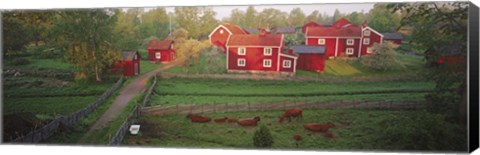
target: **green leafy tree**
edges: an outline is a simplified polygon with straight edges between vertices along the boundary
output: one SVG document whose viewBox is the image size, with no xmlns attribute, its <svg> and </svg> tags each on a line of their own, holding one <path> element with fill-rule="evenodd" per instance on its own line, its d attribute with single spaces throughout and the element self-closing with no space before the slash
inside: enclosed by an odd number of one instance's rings
<svg viewBox="0 0 480 155">
<path fill-rule="evenodd" d="M 386 4 L 375 4 L 373 8 L 369 12 L 367 22 L 368 20 L 368 25 L 374 29 L 380 32 L 395 32 L 399 27 L 401 18 L 400 13 L 396 12 L 392 12 L 392 10 L 388 9 Z"/>
<path fill-rule="evenodd" d="M 209 7 L 207 7 L 202 9 L 202 15 L 200 18 L 200 25 L 199 23 L 200 30 L 198 39 L 203 40 L 208 39 L 208 36 L 214 28 L 218 26 L 219 22 L 217 19 L 215 19 L 216 12 L 211 8 Z"/>
<path fill-rule="evenodd" d="M 215 74 L 222 73 L 226 73 L 225 63 L 220 63 L 225 61 L 225 55 L 224 53 L 218 50 L 217 46 L 212 46 L 214 47 L 206 48 L 201 52 L 201 57 L 205 60 L 207 65 L 206 64 L 203 71 L 204 73 Z"/>
<path fill-rule="evenodd" d="M 321 22 L 318 17 L 320 16 L 318 15 L 320 15 L 318 10 L 314 10 L 313 12 L 306 17 L 307 22 Z"/>
<path fill-rule="evenodd" d="M 175 19 L 179 26 L 187 30 L 190 37 L 194 38 L 198 38 L 200 33 L 200 30 L 198 26 L 198 23 L 200 23 L 200 19 L 199 15 L 201 12 L 201 8 L 197 7 L 175 7 L 174 11 L 175 13 Z"/>
<path fill-rule="evenodd" d="M 67 62 L 74 65 L 76 70 L 75 80 L 83 80 L 94 79 L 98 82 L 102 81 L 102 75 L 107 66 L 109 66 L 119 59 L 119 53 L 112 44 L 114 40 L 113 33 L 113 28 L 115 21 L 115 16 L 111 15 L 115 12 L 111 10 L 77 10 L 73 11 L 68 11 L 60 12 L 59 17 L 55 22 L 54 30 L 57 35 L 57 41 L 64 45 L 63 48 Z"/>
<path fill-rule="evenodd" d="M 376 71 L 384 71 L 398 69 L 403 67 L 402 63 L 395 59 L 396 52 L 395 52 L 394 48 L 395 44 L 388 42 L 381 44 L 374 44 L 373 49 L 373 54 L 368 56 L 365 56 L 361 57 L 360 62 L 363 67 Z"/>
<path fill-rule="evenodd" d="M 436 3 L 401 3 L 387 5 L 393 11 L 401 11 L 404 15 L 401 21 L 402 26 L 411 26 L 414 30 L 410 37 L 412 42 L 420 48 L 427 49 L 442 46 L 446 46 L 455 47 L 458 54 L 466 56 L 467 47 L 467 35 L 468 2 L 446 2 Z M 429 72 L 426 74 L 428 79 L 436 82 L 435 91 L 426 96 L 428 107 L 432 107 L 446 105 L 450 105 L 455 108 L 428 108 L 428 111 L 446 115 L 449 120 L 455 120 L 461 123 L 466 123 L 467 103 L 467 95 L 466 62 L 450 65 L 443 65 L 439 67 L 435 67 L 429 68 Z M 426 62 L 432 62 L 443 56 L 445 52 L 452 52 L 450 51 L 434 51 L 425 55 Z"/>
<path fill-rule="evenodd" d="M 114 25 L 114 31 L 113 36 L 114 34 L 116 39 L 117 38 L 114 43 L 119 49 L 124 50 L 134 50 L 138 48 L 141 43 L 141 36 L 139 36 L 139 32 L 140 28 L 139 26 L 140 22 L 139 16 L 141 12 L 137 9 L 130 9 L 126 10 L 118 9 L 116 10 L 115 11 L 115 18 L 117 19 Z"/>
<path fill-rule="evenodd" d="M 148 11 L 140 15 L 141 23 L 139 26 L 140 39 L 144 39 L 148 37 L 152 37 L 153 36 L 159 38 L 166 38 L 169 34 L 170 18 L 166 11 L 166 9 L 161 7 L 156 8 Z"/>
<path fill-rule="evenodd" d="M 26 36 L 28 35 L 25 27 L 23 26 L 25 25 L 24 21 L 20 20 L 19 17 L 19 12 L 4 12 L 6 13 L 2 13 L 3 19 L 3 24 L 2 28 L 3 34 L 3 46 L 4 56 L 8 56 L 7 57 L 15 55 L 25 49 L 25 47 L 29 42 L 28 38 L 24 37 L 18 37 L 21 36 Z"/>
<path fill-rule="evenodd" d="M 305 14 L 303 12 L 300 8 L 296 7 L 298 8 L 293 8 L 288 17 L 288 22 L 287 20 L 288 26 L 292 27 L 298 27 L 303 26 L 306 22 L 305 23 L 306 18 Z"/>
<path fill-rule="evenodd" d="M 344 17 L 352 23 L 356 25 L 360 25 L 367 19 L 365 14 L 363 12 L 359 12 L 361 13 L 355 11 L 351 13 Z"/>
<path fill-rule="evenodd" d="M 262 148 L 271 147 L 273 144 L 274 143 L 273 138 L 269 130 L 265 125 L 261 125 L 260 128 L 255 131 L 253 138 L 253 142 L 255 147 L 260 147 Z"/>
<path fill-rule="evenodd" d="M 335 9 L 333 16 L 332 21 L 333 22 L 338 20 L 344 16 L 338 9 Z"/>
<path fill-rule="evenodd" d="M 242 27 L 245 26 L 246 26 L 246 19 L 245 14 L 242 10 L 238 9 L 233 9 L 231 12 L 231 14 L 228 20 L 231 23 L 236 24 Z"/>
<path fill-rule="evenodd" d="M 260 26 L 258 27 L 269 28 L 278 27 L 282 27 L 286 25 L 286 23 L 287 13 L 281 11 L 277 9 L 271 8 L 267 8 L 260 12 L 257 18 L 259 22 Z"/>
<path fill-rule="evenodd" d="M 259 22 L 257 18 L 258 14 L 258 13 L 253 6 L 248 6 L 248 7 L 245 13 L 245 17 L 244 22 L 245 20 L 245 25 L 243 26 L 251 28 L 255 28 L 259 27 Z"/>
</svg>

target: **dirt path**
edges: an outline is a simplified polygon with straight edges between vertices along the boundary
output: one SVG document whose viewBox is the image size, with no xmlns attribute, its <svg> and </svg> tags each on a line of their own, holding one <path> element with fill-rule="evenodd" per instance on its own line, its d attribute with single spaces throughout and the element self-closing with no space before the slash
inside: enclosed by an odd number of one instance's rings
<svg viewBox="0 0 480 155">
<path fill-rule="evenodd" d="M 78 142 L 84 142 L 85 139 L 91 135 L 93 131 L 101 129 L 105 127 L 108 123 L 112 121 L 120 115 L 125 107 L 127 106 L 128 102 L 136 96 L 141 93 L 146 89 L 146 85 L 149 78 L 161 71 L 168 69 L 174 66 L 179 64 L 179 62 L 172 62 L 162 66 L 155 70 L 140 76 L 136 78 L 129 84 L 122 89 L 112 105 L 109 108 L 94 124 L 89 130 Z"/>
</svg>

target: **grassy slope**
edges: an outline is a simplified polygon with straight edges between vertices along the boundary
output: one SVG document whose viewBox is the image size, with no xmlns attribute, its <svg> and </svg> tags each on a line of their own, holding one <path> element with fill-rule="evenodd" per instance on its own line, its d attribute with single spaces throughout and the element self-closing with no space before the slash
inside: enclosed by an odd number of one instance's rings
<svg viewBox="0 0 480 155">
<path fill-rule="evenodd" d="M 278 118 L 284 111 L 254 112 L 250 113 L 244 112 L 206 114 L 213 118 L 229 117 L 242 118 L 250 118 L 254 116 L 259 116 L 262 118 L 258 125 L 266 125 L 271 132 L 274 142 L 273 149 L 296 149 L 294 140 L 292 138 L 293 134 L 300 134 L 304 137 L 299 143 L 298 149 L 324 149 L 347 150 L 358 150 L 381 149 L 376 145 L 383 142 L 377 139 L 375 133 L 383 129 L 382 122 L 386 120 L 404 115 L 409 115 L 415 113 L 414 111 L 363 110 L 340 109 L 336 110 L 305 110 L 303 120 L 290 123 L 277 124 Z M 141 125 L 148 126 L 139 136 L 127 136 L 124 141 L 124 144 L 131 145 L 135 145 L 165 147 L 193 147 L 222 148 L 253 148 L 253 143 L 252 139 L 254 131 L 259 127 L 241 127 L 236 124 L 218 124 L 214 123 L 198 124 L 189 122 L 184 115 L 173 115 L 164 117 L 146 116 L 140 118 Z M 334 135 L 335 140 L 326 139 L 321 133 L 313 133 L 304 129 L 302 124 L 309 123 L 324 123 L 329 121 L 335 123 L 336 127 L 331 129 Z M 350 122 L 350 125 L 344 125 L 339 123 L 339 121 Z"/>
<path fill-rule="evenodd" d="M 147 60 L 141 60 L 140 63 L 140 74 L 144 74 L 152 71 L 160 67 L 162 65 L 160 64 L 151 63 Z"/>
</svg>

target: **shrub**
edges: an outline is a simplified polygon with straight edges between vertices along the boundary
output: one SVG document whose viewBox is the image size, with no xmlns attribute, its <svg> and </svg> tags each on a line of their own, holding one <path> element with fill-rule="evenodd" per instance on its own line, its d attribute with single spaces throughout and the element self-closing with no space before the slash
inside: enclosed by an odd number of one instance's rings
<svg viewBox="0 0 480 155">
<path fill-rule="evenodd" d="M 54 47 L 47 45 L 41 45 L 39 46 L 31 46 L 27 47 L 27 52 L 31 54 L 36 58 L 56 58 L 60 57 L 61 53 L 62 52 L 58 49 Z"/>
<path fill-rule="evenodd" d="M 394 49 L 394 44 L 390 42 L 386 42 L 382 44 L 375 44 L 373 47 L 373 54 L 371 55 L 362 57 L 360 60 L 362 67 L 372 70 L 377 71 L 384 71 L 396 69 L 404 68 L 403 64 L 396 60 L 395 55 L 396 53 Z"/>
<path fill-rule="evenodd" d="M 381 123 L 385 128 L 380 129 L 376 141 L 380 143 L 379 147 L 383 149 L 394 150 L 428 150 L 461 151 L 466 151 L 467 147 L 466 140 L 467 142 L 466 130 L 461 128 L 456 124 L 450 123 L 446 121 L 443 115 L 430 113 L 425 111 L 420 111 L 412 115 L 395 118 L 387 119 Z"/>
<path fill-rule="evenodd" d="M 256 147 L 271 147 L 273 143 L 273 139 L 269 130 L 265 125 L 262 125 L 260 128 L 255 131 L 253 139 L 254 145 Z"/>
<path fill-rule="evenodd" d="M 226 72 L 225 63 L 221 63 L 224 61 L 225 57 L 225 55 L 215 46 L 213 46 L 213 47 L 205 49 L 206 50 L 202 51 L 201 56 L 206 62 L 206 64 L 204 68 L 203 67 L 203 72 L 206 73 L 212 74 L 215 73 L 224 73 Z"/>
</svg>

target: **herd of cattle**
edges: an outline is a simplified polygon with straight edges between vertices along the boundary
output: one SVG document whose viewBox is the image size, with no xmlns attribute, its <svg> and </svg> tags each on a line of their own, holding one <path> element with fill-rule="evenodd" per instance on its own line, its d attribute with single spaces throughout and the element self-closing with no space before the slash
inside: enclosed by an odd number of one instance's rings
<svg viewBox="0 0 480 155">
<path fill-rule="evenodd" d="M 323 133 L 326 138 L 333 138 L 333 134 L 328 130 L 331 128 L 336 126 L 333 123 L 329 122 L 321 124 L 322 123 L 308 123 L 303 126 L 305 129 L 314 132 L 319 132 Z M 239 119 L 227 117 L 213 119 L 215 123 L 222 123 L 226 122 L 231 123 L 236 123 L 241 126 L 256 126 L 258 121 L 260 121 L 260 118 L 261 117 L 257 116 L 253 118 L 247 118 Z M 280 116 L 279 123 L 282 123 L 284 119 L 288 118 L 288 122 L 291 122 L 292 118 L 296 118 L 297 120 L 302 119 L 303 119 L 303 115 L 302 114 L 303 110 L 300 108 L 292 108 L 294 109 L 290 109 L 286 110 L 284 114 Z M 196 115 L 190 113 L 186 116 L 193 122 L 200 123 L 204 123 L 211 122 L 212 118 L 204 116 Z M 302 139 L 302 136 L 298 134 L 293 135 L 293 139 L 297 140 L 297 141 Z"/>
</svg>

